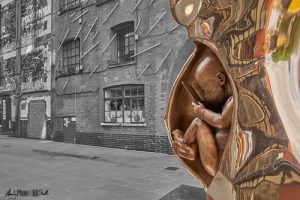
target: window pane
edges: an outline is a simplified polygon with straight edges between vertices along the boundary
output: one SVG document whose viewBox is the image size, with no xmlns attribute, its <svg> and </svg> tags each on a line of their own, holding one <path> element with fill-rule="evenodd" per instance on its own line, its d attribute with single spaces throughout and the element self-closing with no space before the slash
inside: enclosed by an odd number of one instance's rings
<svg viewBox="0 0 300 200">
<path fill-rule="evenodd" d="M 122 123 L 123 121 L 123 99 L 119 99 L 115 101 L 115 106 L 117 110 L 117 122 Z"/>
<path fill-rule="evenodd" d="M 132 99 L 132 108 L 131 106 L 132 110 L 137 110 L 138 106 L 138 104 L 137 99 Z"/>
<path fill-rule="evenodd" d="M 123 96 L 122 89 L 123 88 L 118 88 L 116 91 L 116 96 L 118 97 L 122 97 Z"/>
<path fill-rule="evenodd" d="M 135 105 L 133 107 L 134 111 L 132 113 L 132 122 L 145 122 L 144 111 L 144 98 L 140 98 L 138 99 L 134 99 L 133 101 Z"/>
<path fill-rule="evenodd" d="M 124 99 L 124 122 L 126 123 L 130 123 L 131 121 L 131 112 L 130 99 Z"/>
<path fill-rule="evenodd" d="M 68 51 L 68 57 L 71 57 L 72 55 L 72 50 L 70 48 Z"/>
<path fill-rule="evenodd" d="M 129 45 L 134 45 L 134 40 L 135 42 L 134 37 L 130 37 L 129 40 Z"/>
<path fill-rule="evenodd" d="M 112 101 L 110 100 L 106 100 L 105 103 L 105 110 L 106 112 L 111 111 L 111 106 L 110 106 Z"/>
<path fill-rule="evenodd" d="M 139 100 L 138 98 L 138 102 L 139 110 L 144 110 L 144 98 L 140 98 Z"/>
<path fill-rule="evenodd" d="M 141 114 L 143 113 L 139 112 L 141 111 L 135 110 L 133 111 L 132 112 L 132 119 L 131 117 L 132 122 L 142 122 L 142 115 Z"/>
<path fill-rule="evenodd" d="M 115 89 L 111 89 L 111 97 L 116 97 L 116 90 Z"/>
<path fill-rule="evenodd" d="M 112 119 L 115 115 L 115 111 L 113 111 L 111 110 L 112 106 L 110 105 L 112 105 L 112 101 L 111 100 L 107 100 L 106 102 L 105 100 L 105 122 L 112 122 Z"/>
<path fill-rule="evenodd" d="M 74 47 L 71 51 L 72 51 L 71 54 L 72 55 L 76 55 L 76 51 Z"/>
<path fill-rule="evenodd" d="M 144 87 L 139 87 L 138 90 L 138 95 L 144 95 Z"/>
<path fill-rule="evenodd" d="M 137 88 L 132 88 L 131 91 L 131 95 L 133 96 L 137 96 Z"/>
<path fill-rule="evenodd" d="M 105 98 L 111 98 L 112 97 L 112 93 L 111 90 L 107 90 L 109 89 L 105 90 Z"/>
<path fill-rule="evenodd" d="M 125 96 L 130 96 L 131 94 L 130 90 L 131 92 L 131 90 L 129 89 L 125 89 Z"/>
</svg>

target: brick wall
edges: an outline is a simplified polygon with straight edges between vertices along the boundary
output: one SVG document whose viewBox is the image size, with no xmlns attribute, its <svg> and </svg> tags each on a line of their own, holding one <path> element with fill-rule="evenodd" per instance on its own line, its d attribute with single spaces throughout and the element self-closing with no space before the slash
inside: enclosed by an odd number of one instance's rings
<svg viewBox="0 0 300 200">
<path fill-rule="evenodd" d="M 112 0 L 98 6 L 94 5 L 95 1 L 91 1 L 79 11 L 70 18 L 66 13 L 60 15 L 58 1 L 54 3 L 54 49 L 57 49 L 65 34 L 69 29 L 69 34 L 65 39 L 69 40 L 75 37 L 81 25 L 77 22 L 71 22 L 75 17 L 87 11 L 81 20 L 86 22 L 79 36 L 81 43 L 81 56 L 97 42 L 101 43 L 82 59 L 83 71 L 75 75 L 53 77 L 54 97 L 52 104 L 53 117 L 61 119 L 65 116 L 76 116 L 77 143 L 112 147 L 169 153 L 170 149 L 165 126 L 163 121 L 170 89 L 183 64 L 193 49 L 193 43 L 187 39 L 187 33 L 185 29 L 180 27 L 170 32 L 177 24 L 173 19 L 169 7 L 169 2 L 164 0 L 154 1 L 152 5 L 148 7 L 149 1 L 142 1 L 136 10 L 132 12 L 138 0 L 130 0 L 124 1 Z M 104 122 L 104 89 L 111 86 L 123 85 L 125 84 L 143 84 L 145 92 L 145 127 L 105 126 L 100 125 Z M 115 41 L 102 53 L 104 48 L 113 35 L 111 28 L 123 22 L 133 21 L 135 28 L 141 18 L 141 22 L 136 32 L 137 37 L 136 44 L 136 53 L 154 45 L 159 44 L 159 46 L 136 57 L 135 62 L 126 65 L 110 66 L 108 61 L 116 55 Z M 54 138 L 62 139 L 60 125 L 56 124 L 52 134 Z M 62 54 L 59 50 L 54 59 L 59 69 L 62 67 Z M 151 27 L 166 10 L 165 15 L 147 36 L 146 34 Z M 98 20 L 84 43 L 83 42 L 94 20 L 98 15 Z M 159 70 L 155 72 L 171 47 L 171 52 Z M 107 20 L 103 22 L 112 9 L 119 2 L 116 9 Z M 151 65 L 139 79 L 137 79 L 150 61 Z M 100 65 L 92 76 L 91 73 L 96 65 Z M 100 34 L 93 38 L 98 29 Z M 53 122 L 59 123 L 57 119 Z M 72 15 L 72 10 L 68 15 Z"/>
<path fill-rule="evenodd" d="M 144 151 L 164 153 L 169 154 L 173 153 L 167 136 L 146 135 L 128 134 L 105 133 L 77 133 L 76 138 L 76 142 L 80 144 L 85 144 L 89 145 L 106 147 L 115 148 L 119 148 L 129 150 L 133 150 Z"/>
</svg>

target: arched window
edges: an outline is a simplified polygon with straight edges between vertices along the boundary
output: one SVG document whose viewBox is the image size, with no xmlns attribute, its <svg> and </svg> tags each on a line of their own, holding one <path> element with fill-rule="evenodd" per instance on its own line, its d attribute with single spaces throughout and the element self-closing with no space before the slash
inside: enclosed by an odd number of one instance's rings
<svg viewBox="0 0 300 200">
<path fill-rule="evenodd" d="M 145 123 L 144 104 L 144 85 L 122 85 L 120 86 L 116 86 L 104 89 L 105 115 L 105 122 L 114 123 Z"/>
<path fill-rule="evenodd" d="M 117 40 L 116 45 L 117 45 L 116 50 L 117 50 L 116 55 L 117 53 L 117 60 L 115 64 L 121 64 L 131 62 L 135 59 L 131 57 L 135 54 L 135 41 L 134 26 L 134 22 L 131 21 L 129 22 L 122 23 L 112 28 L 113 33 L 118 35 L 117 36 Z"/>
</svg>

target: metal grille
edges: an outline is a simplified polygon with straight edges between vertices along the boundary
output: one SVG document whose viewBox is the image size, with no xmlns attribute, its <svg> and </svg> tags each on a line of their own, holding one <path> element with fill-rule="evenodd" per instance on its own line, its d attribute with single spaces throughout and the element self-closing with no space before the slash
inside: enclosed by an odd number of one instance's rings
<svg viewBox="0 0 300 200">
<path fill-rule="evenodd" d="M 76 72 L 76 68 L 79 69 L 80 63 L 80 40 L 78 39 L 76 40 L 74 42 L 74 40 L 67 42 L 63 44 L 63 72 L 67 74 L 75 73 Z"/>
</svg>

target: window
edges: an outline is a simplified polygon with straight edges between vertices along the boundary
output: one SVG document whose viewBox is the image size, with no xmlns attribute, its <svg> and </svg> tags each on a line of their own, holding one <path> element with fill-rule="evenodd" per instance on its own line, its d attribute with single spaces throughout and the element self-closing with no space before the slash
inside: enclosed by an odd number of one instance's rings
<svg viewBox="0 0 300 200">
<path fill-rule="evenodd" d="M 101 5 L 111 0 L 96 0 L 96 5 Z"/>
<path fill-rule="evenodd" d="M 62 9 L 61 9 L 62 11 L 71 10 L 78 7 L 80 5 L 81 1 L 82 0 L 63 0 L 62 3 Z"/>
<path fill-rule="evenodd" d="M 76 41 L 72 40 L 63 44 L 63 73 L 67 74 L 71 74 L 76 72 L 76 69 L 79 69 L 80 65 L 80 41 L 78 38 Z"/>
<path fill-rule="evenodd" d="M 11 2 L 4 6 L 0 6 L 1 10 L 0 14 L 1 28 L 0 32 L 1 40 L 1 48 L 5 48 L 3 49 L 9 48 L 15 41 L 16 43 L 16 13 L 15 8 L 16 10 L 16 5 L 15 1 L 11 1 Z"/>
<path fill-rule="evenodd" d="M 113 27 L 113 32 L 117 34 L 117 64 L 127 63 L 133 61 L 135 59 L 130 57 L 133 56 L 135 52 L 135 40 L 134 27 L 134 23 L 132 22 L 128 22 L 121 24 L 114 28 Z"/>
<path fill-rule="evenodd" d="M 47 0 L 29 0 L 31 1 L 25 0 L 21 0 L 21 9 L 22 17 L 25 17 L 26 15 L 30 15 L 37 11 L 38 10 L 47 6 L 48 4 Z M 37 17 L 39 16 L 34 16 Z"/>
<path fill-rule="evenodd" d="M 144 85 L 124 85 L 122 86 L 112 87 L 104 90 L 105 96 L 105 122 L 114 123 L 145 123 L 144 108 Z"/>
</svg>

